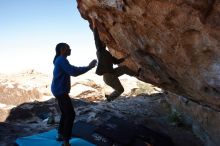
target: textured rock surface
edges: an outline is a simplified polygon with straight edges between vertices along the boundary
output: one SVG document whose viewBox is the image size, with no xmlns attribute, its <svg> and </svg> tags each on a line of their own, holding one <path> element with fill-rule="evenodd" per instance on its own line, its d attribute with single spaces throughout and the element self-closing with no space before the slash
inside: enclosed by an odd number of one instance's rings
<svg viewBox="0 0 220 146">
<path fill-rule="evenodd" d="M 184 112 L 187 120 L 186 122 L 192 125 L 192 129 L 196 135 L 198 135 L 203 142 L 208 146 L 215 146 L 219 145 L 220 140 L 219 139 L 220 127 L 219 123 L 220 119 L 220 112 L 219 112 L 195 103 L 182 96 L 178 96 L 173 94 L 169 94 L 167 97 L 170 104 L 171 103 L 177 109 L 183 113 L 184 116 Z"/>
<path fill-rule="evenodd" d="M 170 105 L 166 102 L 163 94 L 156 94 L 151 96 L 121 97 L 112 102 L 107 102 L 103 101 L 97 102 L 89 102 L 85 99 L 72 100 L 75 108 L 76 116 L 75 122 L 80 121 L 91 122 L 96 125 L 99 125 L 104 122 L 108 119 L 113 116 L 121 118 L 133 123 L 138 124 L 145 125 L 151 129 L 158 132 L 162 133 L 172 138 L 172 140 L 176 146 L 203 146 L 203 143 L 188 129 L 174 125 L 166 118 L 170 113 Z M 57 128 L 59 117 L 59 111 L 54 107 L 56 107 L 54 99 L 43 102 L 39 102 L 25 103 L 11 110 L 10 115 L 7 119 L 7 122 L 3 123 L 0 122 L 0 146 L 14 146 L 15 139 L 19 137 L 27 136 L 47 131 L 53 128 Z M 55 124 L 47 124 L 47 117 L 52 113 L 50 112 L 54 112 L 55 120 Z"/>
<path fill-rule="evenodd" d="M 140 66 L 143 70 L 141 79 L 145 81 L 177 93 L 186 95 L 193 99 L 217 109 L 220 109 L 220 51 L 219 47 L 220 43 L 220 21 L 219 17 L 220 6 L 220 2 L 218 1 L 212 3 L 207 0 L 194 1 L 186 0 L 140 0 L 136 1 L 132 0 L 78 0 L 79 9 L 83 17 L 89 20 L 93 17 L 97 17 L 99 24 L 98 29 L 101 34 L 102 38 L 107 44 L 113 54 L 118 57 L 124 56 L 127 52 L 131 54 L 130 59 L 126 62 L 129 67 L 135 70 Z"/>
<path fill-rule="evenodd" d="M 6 75 L 4 74 L 0 75 L 0 102 L 1 104 L 12 105 L 16 106 L 23 103 L 38 100 L 43 96 L 49 96 L 50 94 L 50 88 L 49 84 L 50 84 L 48 76 L 41 73 L 39 73 L 33 70 L 28 70 L 28 71 L 15 74 Z"/>
<path fill-rule="evenodd" d="M 103 90 L 107 91 L 113 90 L 106 86 L 104 86 L 102 78 L 94 74 L 94 72 L 90 72 L 91 74 L 82 75 L 76 78 L 72 78 L 72 86 L 70 95 L 71 95 L 76 114 L 76 118 L 75 122 L 80 121 L 84 121 L 91 122 L 98 125 L 104 122 L 111 117 L 114 116 L 128 120 L 133 123 L 138 124 L 142 124 L 154 130 L 170 136 L 175 145 L 176 146 L 203 146 L 203 142 L 195 136 L 188 125 L 181 124 L 180 126 L 179 121 L 170 120 L 169 116 L 173 114 L 169 104 L 165 99 L 165 95 L 159 89 L 152 85 L 141 82 L 134 78 L 120 78 L 121 81 L 125 88 L 125 92 L 117 100 L 110 102 L 106 102 L 104 96 Z M 11 90 L 6 90 L 4 94 L 11 100 L 13 101 L 13 96 L 17 101 L 20 97 L 21 104 L 17 105 L 4 104 L 0 102 L 0 146 L 14 146 L 15 139 L 19 137 L 31 135 L 47 131 L 57 126 L 60 116 L 58 105 L 56 104 L 55 100 L 51 95 L 49 99 L 40 97 L 36 99 L 30 95 L 31 101 L 27 98 L 22 98 L 22 96 L 15 97 L 13 90 L 16 90 L 16 95 L 23 94 L 23 90 L 17 90 L 16 86 L 9 86 Z M 7 85 L 16 84 L 23 89 L 32 89 L 34 86 L 39 91 L 41 96 L 49 95 L 46 87 L 51 81 L 51 77 L 40 73 L 27 73 L 15 74 L 11 76 L 5 75 L 0 75 L 0 83 L 5 84 L 7 80 Z M 55 123 L 51 125 L 47 123 L 52 114 L 54 117 Z"/>
<path fill-rule="evenodd" d="M 202 108 L 207 108 L 218 115 L 220 110 L 220 24 L 220 0 L 199 0 L 195 1 L 191 0 L 77 0 L 78 4 L 78 8 L 82 17 L 90 22 L 92 18 L 97 18 L 98 22 L 98 30 L 102 39 L 107 45 L 112 54 L 119 58 L 129 53 L 132 55 L 125 63 L 130 69 L 137 70 L 140 66 L 142 69 L 140 79 L 146 82 L 151 83 L 162 88 L 181 95 Z M 208 135 L 220 146 L 220 130 L 213 131 L 209 127 L 220 129 L 220 126 L 216 127 L 214 123 L 207 123 L 207 125 L 203 125 L 202 121 L 198 120 L 198 122 L 205 131 L 209 131 Z M 195 110 L 193 114 L 201 114 L 202 110 Z M 184 110 L 186 113 L 191 111 Z M 210 121 L 213 119 L 210 115 Z M 219 123 L 219 119 L 215 119 Z"/>
</svg>

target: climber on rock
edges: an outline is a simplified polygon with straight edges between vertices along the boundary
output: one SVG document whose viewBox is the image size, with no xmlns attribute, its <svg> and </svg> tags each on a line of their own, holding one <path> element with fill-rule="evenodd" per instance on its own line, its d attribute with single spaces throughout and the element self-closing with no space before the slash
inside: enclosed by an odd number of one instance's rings
<svg viewBox="0 0 220 146">
<path fill-rule="evenodd" d="M 97 20 L 95 19 L 94 18 L 92 22 L 92 26 L 94 37 L 95 43 L 97 51 L 96 54 L 97 54 L 98 64 L 96 70 L 96 74 L 101 75 L 103 75 L 103 78 L 104 82 L 115 90 L 109 95 L 105 95 L 105 96 L 107 99 L 107 101 L 111 101 L 115 99 L 119 96 L 124 92 L 124 89 L 118 77 L 124 74 L 131 75 L 129 76 L 134 76 L 138 77 L 140 72 L 140 70 L 139 68 L 137 73 L 133 71 L 126 66 L 119 66 L 115 68 L 113 68 L 113 64 L 119 64 L 125 61 L 130 55 L 128 55 L 123 58 L 118 59 L 111 55 L 109 51 L 106 50 L 106 46 L 104 42 L 100 39 L 98 31 L 96 26 Z"/>
</svg>

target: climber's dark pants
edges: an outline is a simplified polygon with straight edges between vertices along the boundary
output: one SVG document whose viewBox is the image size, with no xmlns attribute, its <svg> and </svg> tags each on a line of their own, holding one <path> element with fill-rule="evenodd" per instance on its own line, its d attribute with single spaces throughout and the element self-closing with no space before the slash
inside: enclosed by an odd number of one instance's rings
<svg viewBox="0 0 220 146">
<path fill-rule="evenodd" d="M 115 97 L 120 96 L 124 91 L 124 89 L 119 79 L 117 78 L 120 76 L 124 74 L 126 74 L 132 76 L 136 75 L 136 73 L 128 68 L 129 67 L 124 66 L 120 66 L 116 68 L 115 68 L 112 73 L 107 73 L 103 74 L 103 78 L 104 82 L 115 90 L 116 91 L 113 91 L 110 95 L 110 96 Z"/>
<path fill-rule="evenodd" d="M 58 104 L 61 112 L 61 116 L 59 125 L 58 130 L 58 134 L 62 135 L 64 140 L 67 141 L 71 138 L 73 123 L 73 122 L 75 118 L 75 112 L 72 104 L 71 99 L 68 94 L 64 94 L 66 95 L 56 96 L 57 101 L 58 99 Z"/>
</svg>

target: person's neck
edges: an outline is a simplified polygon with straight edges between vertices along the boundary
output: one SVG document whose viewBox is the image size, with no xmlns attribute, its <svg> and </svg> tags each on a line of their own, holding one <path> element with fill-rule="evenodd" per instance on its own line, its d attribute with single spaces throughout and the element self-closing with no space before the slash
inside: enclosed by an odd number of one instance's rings
<svg viewBox="0 0 220 146">
<path fill-rule="evenodd" d="M 67 58 L 67 55 L 63 54 L 59 55 L 65 58 Z"/>
</svg>

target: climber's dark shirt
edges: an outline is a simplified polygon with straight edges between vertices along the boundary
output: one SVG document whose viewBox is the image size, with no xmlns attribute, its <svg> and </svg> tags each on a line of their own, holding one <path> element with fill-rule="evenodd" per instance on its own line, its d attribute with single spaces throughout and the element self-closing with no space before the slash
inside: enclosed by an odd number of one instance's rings
<svg viewBox="0 0 220 146">
<path fill-rule="evenodd" d="M 106 50 L 106 46 L 100 39 L 97 29 L 95 28 L 93 32 L 94 34 L 94 38 L 97 51 L 96 54 L 97 54 L 98 64 L 96 70 L 96 74 L 101 75 L 103 75 L 105 73 L 112 73 L 113 71 L 113 64 L 119 64 L 125 60 L 123 59 L 118 59 L 113 56 Z"/>
</svg>

